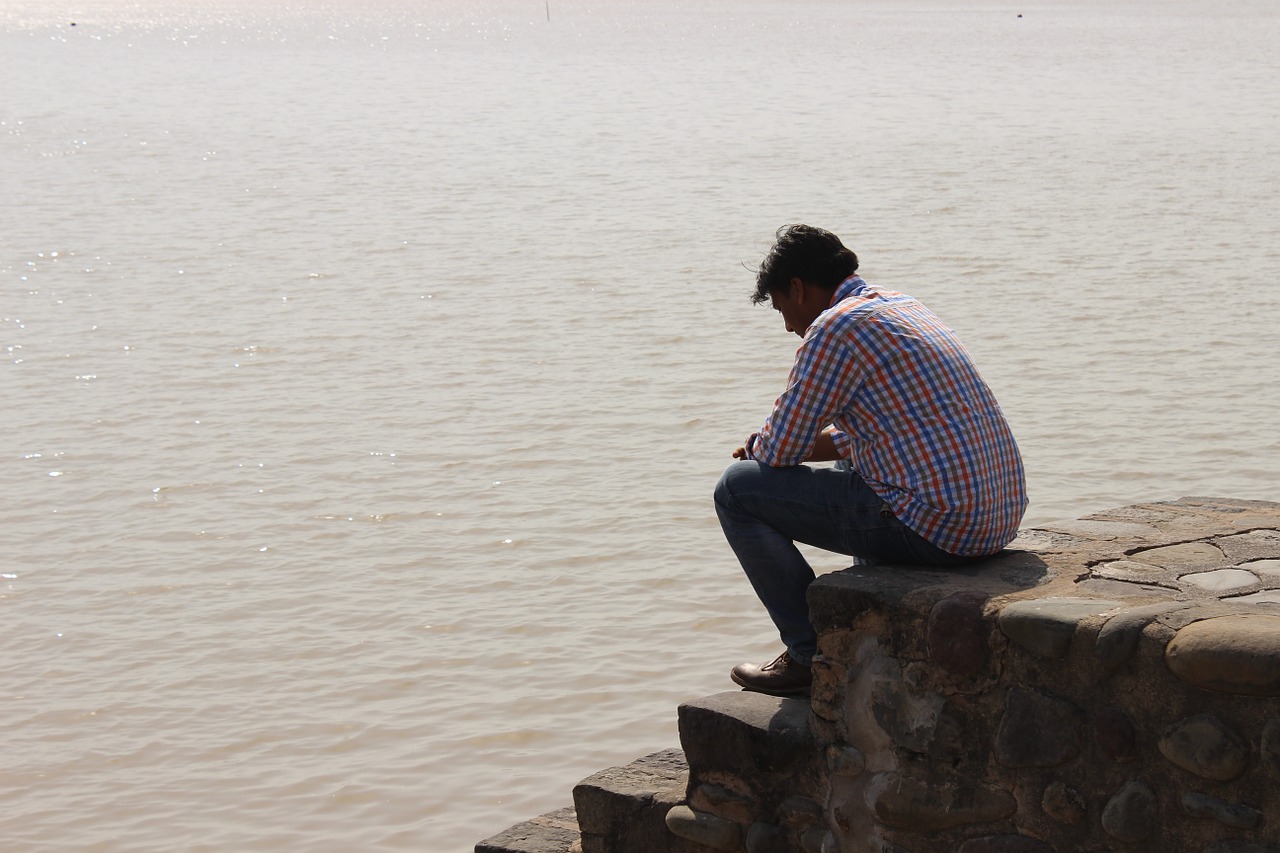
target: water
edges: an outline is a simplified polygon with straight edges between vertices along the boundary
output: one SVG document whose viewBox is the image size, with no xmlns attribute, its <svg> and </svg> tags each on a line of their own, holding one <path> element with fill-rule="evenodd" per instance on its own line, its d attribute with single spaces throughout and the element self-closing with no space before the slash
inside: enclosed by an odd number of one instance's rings
<svg viewBox="0 0 1280 853">
<path fill-rule="evenodd" d="M 1280 362 L 1280 164 L 1273 133 L 1280 102 L 1280 12 L 1264 2 L 650 2 L 351 4 L 153 0 L 60 7 L 10 0 L 0 11 L 0 328 L 3 662 L 2 846 L 7 850 L 463 850 L 512 823 L 568 803 L 571 784 L 595 771 L 674 744 L 677 703 L 728 688 L 728 667 L 775 654 L 776 641 L 716 527 L 708 495 L 732 448 L 759 423 L 784 379 L 795 344 L 768 310 L 747 303 L 751 272 L 780 224 L 804 220 L 836 230 L 859 252 L 867 279 L 918 295 L 961 333 L 1003 404 L 1025 453 L 1033 524 L 1136 501 L 1202 494 L 1277 499 Z M 821 571 L 848 560 L 814 553 Z"/>
</svg>

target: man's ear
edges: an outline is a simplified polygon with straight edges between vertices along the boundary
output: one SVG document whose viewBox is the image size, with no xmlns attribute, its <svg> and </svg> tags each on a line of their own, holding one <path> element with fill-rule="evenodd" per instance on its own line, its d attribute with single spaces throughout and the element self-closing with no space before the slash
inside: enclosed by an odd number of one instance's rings
<svg viewBox="0 0 1280 853">
<path fill-rule="evenodd" d="M 803 280 L 798 277 L 792 277 L 790 280 L 790 298 L 797 303 L 802 303 L 805 290 L 805 286 Z"/>
</svg>

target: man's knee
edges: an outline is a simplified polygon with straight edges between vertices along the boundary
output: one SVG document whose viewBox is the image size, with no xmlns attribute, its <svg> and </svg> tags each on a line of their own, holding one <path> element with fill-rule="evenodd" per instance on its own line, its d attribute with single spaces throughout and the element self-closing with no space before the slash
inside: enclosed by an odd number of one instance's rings
<svg viewBox="0 0 1280 853">
<path fill-rule="evenodd" d="M 741 494 L 744 486 L 749 482 L 759 478 L 761 464 L 751 460 L 739 460 L 730 464 L 723 472 L 716 485 L 714 492 L 714 498 L 717 506 L 727 506 L 732 503 L 735 495 Z"/>
</svg>

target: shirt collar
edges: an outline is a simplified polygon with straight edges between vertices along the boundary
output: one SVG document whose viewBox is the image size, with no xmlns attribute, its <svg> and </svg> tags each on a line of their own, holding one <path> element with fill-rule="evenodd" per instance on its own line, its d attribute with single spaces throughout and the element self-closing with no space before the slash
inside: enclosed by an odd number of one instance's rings
<svg viewBox="0 0 1280 853">
<path fill-rule="evenodd" d="M 834 292 L 832 298 L 829 308 L 834 306 L 845 299 L 859 294 L 862 288 L 866 287 L 866 282 L 855 274 L 842 282 Z"/>
</svg>

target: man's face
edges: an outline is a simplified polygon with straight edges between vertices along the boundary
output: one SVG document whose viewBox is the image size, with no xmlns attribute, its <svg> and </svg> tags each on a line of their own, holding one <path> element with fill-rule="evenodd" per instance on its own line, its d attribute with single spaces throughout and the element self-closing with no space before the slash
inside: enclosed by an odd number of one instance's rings
<svg viewBox="0 0 1280 853">
<path fill-rule="evenodd" d="M 770 295 L 772 307 L 782 315 L 787 330 L 803 338 L 808 328 L 817 317 L 828 306 L 820 289 L 808 286 L 798 278 L 793 278 L 787 291 L 773 291 Z"/>
</svg>

